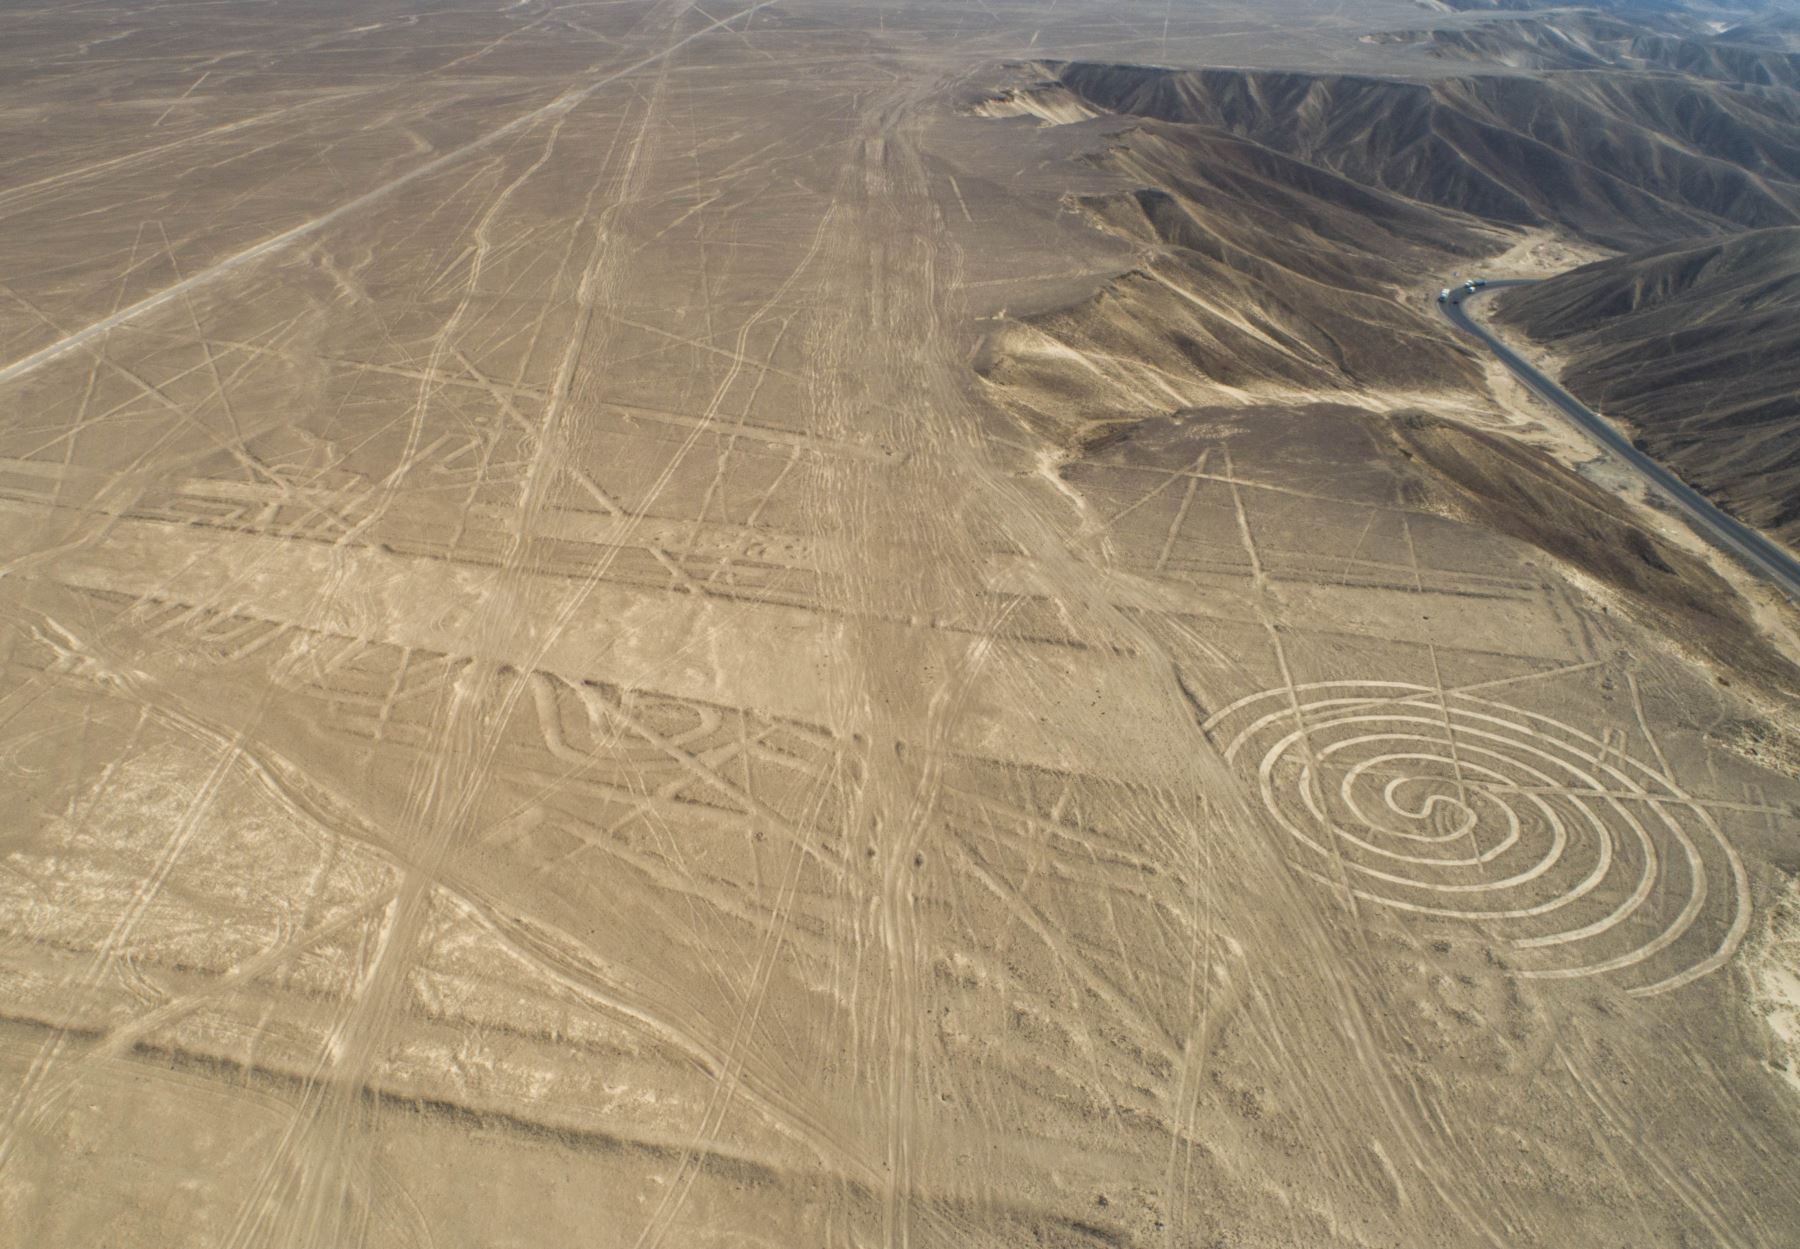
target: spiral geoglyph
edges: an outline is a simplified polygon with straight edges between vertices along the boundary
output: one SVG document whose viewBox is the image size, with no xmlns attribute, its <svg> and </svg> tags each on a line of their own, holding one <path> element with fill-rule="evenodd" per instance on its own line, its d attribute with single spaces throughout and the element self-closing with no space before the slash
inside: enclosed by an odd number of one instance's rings
<svg viewBox="0 0 1800 1249">
<path fill-rule="evenodd" d="M 1207 731 L 1236 765 L 1251 774 L 1267 809 L 1291 837 L 1299 869 L 1360 899 L 1422 916 L 1475 922 L 1513 948 L 1517 975 L 1541 979 L 1609 975 L 1633 994 L 1655 994 L 1686 984 L 1730 960 L 1750 921 L 1748 881 L 1741 861 L 1709 810 L 1663 773 L 1601 738 L 1539 713 L 1480 697 L 1408 683 L 1333 681 L 1276 689 L 1244 698 L 1208 718 Z"/>
</svg>

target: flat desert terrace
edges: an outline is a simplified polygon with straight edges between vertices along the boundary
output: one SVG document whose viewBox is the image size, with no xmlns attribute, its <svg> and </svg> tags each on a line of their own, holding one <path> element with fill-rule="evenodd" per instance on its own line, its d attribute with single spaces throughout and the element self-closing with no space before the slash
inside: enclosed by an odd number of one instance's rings
<svg viewBox="0 0 1800 1249">
<path fill-rule="evenodd" d="M 1480 300 L 1498 333 L 1695 489 L 1791 552 L 1800 409 L 1800 29 L 1788 10 L 1474 10 L 1385 0 L 877 0 L 198 3 L 10 5 L 0 72 L 0 1247 L 899 1246 L 1783 1246 L 1800 1242 L 1800 614 L 1780 593 L 1707 544 L 1438 314 L 1437 290 L 1474 274 L 1545 280 Z"/>
</svg>

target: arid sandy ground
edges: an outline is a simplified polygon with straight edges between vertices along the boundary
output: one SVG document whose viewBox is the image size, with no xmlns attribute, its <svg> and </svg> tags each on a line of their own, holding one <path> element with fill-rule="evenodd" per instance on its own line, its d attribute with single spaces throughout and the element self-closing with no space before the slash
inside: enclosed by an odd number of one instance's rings
<svg viewBox="0 0 1800 1249">
<path fill-rule="evenodd" d="M 1455 246 L 1498 254 L 1526 237 L 1466 219 L 1439 240 L 1402 214 L 1390 243 L 1357 235 L 1389 311 L 1345 296 L 1344 324 L 1391 326 L 1334 352 L 1281 319 L 1306 275 L 1217 290 L 1101 209 L 1153 165 L 1100 159 L 1127 123 L 1084 108 L 1044 117 L 1005 102 L 1047 60 L 1445 72 L 1418 53 L 1358 36 L 1427 19 L 1407 5 L 1196 6 L 1059 0 L 906 6 L 796 0 L 736 10 L 633 1 L 450 8 L 380 1 L 303 7 L 170 4 L 10 9 L 0 75 L 0 1231 L 0 1246 L 1790 1245 L 1800 1238 L 1800 1105 L 1777 1024 L 1792 1020 L 1800 821 L 1789 656 L 1743 621 L 1778 609 L 1631 529 L 1630 511 L 1548 460 L 1534 477 L 1493 448 L 1540 415 L 1505 406 L 1420 299 Z M 1121 328 L 1145 305 L 1244 356 L 1242 374 L 1197 373 Z M 1324 221 L 1273 232 L 1339 246 Z"/>
</svg>

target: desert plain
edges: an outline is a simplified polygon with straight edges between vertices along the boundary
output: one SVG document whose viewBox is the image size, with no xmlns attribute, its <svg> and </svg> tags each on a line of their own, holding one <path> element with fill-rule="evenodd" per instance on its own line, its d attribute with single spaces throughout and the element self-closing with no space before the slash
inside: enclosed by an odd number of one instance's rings
<svg viewBox="0 0 1800 1249">
<path fill-rule="evenodd" d="M 1518 278 L 1800 224 L 1800 42 L 1778 8 L 1735 17 L 1469 13 L 1403 3 L 878 2 L 122 3 L 8 5 L 0 89 L 0 1245 L 25 1247 L 1028 1246 L 1779 1246 L 1800 1243 L 1800 646 L 1794 605 L 1693 535 L 1435 314 L 1437 288 L 1478 272 Z M 1757 444 L 1722 458 L 1756 518 Z"/>
</svg>

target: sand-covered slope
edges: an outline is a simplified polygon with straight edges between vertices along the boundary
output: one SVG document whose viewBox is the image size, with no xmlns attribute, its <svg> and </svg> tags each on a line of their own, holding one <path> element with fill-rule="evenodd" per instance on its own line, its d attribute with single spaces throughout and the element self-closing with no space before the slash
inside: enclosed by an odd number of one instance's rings
<svg viewBox="0 0 1800 1249">
<path fill-rule="evenodd" d="M 1214 401 L 1389 390 L 1409 392 L 1474 385 L 1480 372 L 1469 353 L 1437 331 L 1426 308 L 1394 296 L 1411 274 L 1461 263 L 1495 248 L 1498 233 L 1462 215 L 1441 213 L 1235 136 L 1174 123 L 1144 122 L 1111 146 L 1102 163 L 1138 186 L 1134 191 L 1083 197 L 1074 204 L 1095 226 L 1134 245 L 1141 262 L 1088 300 L 1005 325 L 991 336 L 982 366 L 988 381 L 1005 387 L 1032 425 L 1056 432 Z"/>
<path fill-rule="evenodd" d="M 1680 244 L 1589 265 L 1532 287 L 1504 293 L 1499 304 L 1502 320 L 1568 357 L 1564 379 L 1576 394 L 1608 415 L 1629 421 L 1652 453 L 1739 515 L 1793 543 L 1800 540 L 1800 227 L 1751 232 L 1719 241 Z"/>
</svg>

